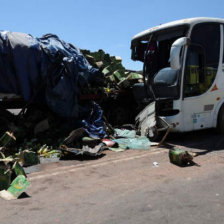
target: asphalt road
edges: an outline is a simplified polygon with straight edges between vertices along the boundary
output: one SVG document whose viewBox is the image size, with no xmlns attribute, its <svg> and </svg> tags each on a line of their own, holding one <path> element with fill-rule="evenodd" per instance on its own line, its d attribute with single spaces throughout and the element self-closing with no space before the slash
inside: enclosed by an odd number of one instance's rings
<svg viewBox="0 0 224 224">
<path fill-rule="evenodd" d="M 49 224 L 53 223 L 76 224 L 98 223 L 102 224 L 123 223 L 133 224 L 148 223 L 198 224 L 224 223 L 224 190 L 223 186 L 224 180 L 224 145 L 223 137 L 207 131 L 198 133 L 191 133 L 177 136 L 171 135 L 167 141 L 171 144 L 175 144 L 184 149 L 190 149 L 201 153 L 193 159 L 200 166 L 178 167 L 169 162 L 167 146 L 163 148 L 154 148 L 149 151 L 130 150 L 122 153 L 106 152 L 105 156 L 97 160 L 81 161 L 63 161 L 42 165 L 37 172 L 28 175 L 31 184 L 26 193 L 30 196 L 13 201 L 5 201 L 0 198 L 0 224 L 24 224 L 28 223 L 37 224 Z M 158 167 L 153 166 L 153 162 L 158 162 Z"/>
</svg>

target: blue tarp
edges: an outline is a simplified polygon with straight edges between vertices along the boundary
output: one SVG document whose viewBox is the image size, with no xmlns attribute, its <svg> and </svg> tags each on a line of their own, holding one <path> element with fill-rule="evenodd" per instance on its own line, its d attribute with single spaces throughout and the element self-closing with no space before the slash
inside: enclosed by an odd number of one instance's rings
<svg viewBox="0 0 224 224">
<path fill-rule="evenodd" d="M 103 75 L 99 70 L 92 67 L 81 53 L 79 49 L 72 45 L 61 40 L 55 35 L 51 34 L 47 34 L 40 38 L 35 38 L 28 34 L 5 31 L 0 31 L 0 93 L 13 93 L 21 96 L 27 101 L 37 102 L 48 105 L 49 108 L 61 117 L 72 118 L 77 118 L 77 122 L 82 122 L 79 118 L 81 113 L 79 109 L 78 99 L 79 89 L 85 85 L 102 81 Z M 95 136 L 105 136 L 102 123 L 102 112 L 98 105 L 95 104 L 91 114 L 88 118 L 83 120 L 83 125 L 89 133 Z"/>
<path fill-rule="evenodd" d="M 104 131 L 102 118 L 103 114 L 103 112 L 98 104 L 94 102 L 91 106 L 89 112 L 89 116 L 85 119 L 82 120 L 82 124 L 86 131 L 89 135 L 90 136 L 94 138 L 104 138 L 106 135 L 105 131 Z"/>
<path fill-rule="evenodd" d="M 56 35 L 48 34 L 40 38 L 35 38 L 28 34 L 5 31 L 1 31 L 0 34 L 0 92 L 5 93 L 14 93 L 22 96 L 27 101 L 32 100 L 38 102 L 46 103 L 51 109 L 59 115 L 65 117 L 78 117 L 79 109 L 77 99 L 78 92 L 78 87 L 82 87 L 86 83 L 91 83 L 98 79 L 102 74 L 96 69 L 91 67 L 85 58 L 80 52 L 80 50 L 72 45 L 61 40 Z"/>
</svg>

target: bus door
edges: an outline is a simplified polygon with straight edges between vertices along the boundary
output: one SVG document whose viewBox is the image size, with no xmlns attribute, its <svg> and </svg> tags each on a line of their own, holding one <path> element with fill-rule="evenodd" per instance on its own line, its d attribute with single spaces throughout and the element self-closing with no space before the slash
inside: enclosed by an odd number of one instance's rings
<svg viewBox="0 0 224 224">
<path fill-rule="evenodd" d="M 184 70 L 183 93 L 182 109 L 184 126 L 184 131 L 188 131 L 201 129 L 208 128 L 212 126 L 212 118 L 213 112 L 217 103 L 216 99 L 217 95 L 217 87 L 214 80 L 215 80 L 217 75 L 219 62 L 220 52 L 220 35 L 221 37 L 220 27 L 221 25 L 217 23 L 201 23 L 194 26 L 192 30 L 191 37 L 191 43 L 187 50 L 186 61 Z"/>
</svg>

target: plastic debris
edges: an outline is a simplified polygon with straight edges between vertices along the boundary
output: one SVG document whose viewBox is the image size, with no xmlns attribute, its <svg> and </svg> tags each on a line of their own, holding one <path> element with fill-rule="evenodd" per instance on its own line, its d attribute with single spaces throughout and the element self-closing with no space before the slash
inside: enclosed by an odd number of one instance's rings
<svg viewBox="0 0 224 224">
<path fill-rule="evenodd" d="M 101 155 L 102 151 L 105 150 L 105 145 L 102 143 L 101 143 L 93 148 L 88 147 L 90 146 L 84 146 L 80 149 L 76 148 L 68 148 L 67 146 L 63 145 L 61 145 L 59 149 L 62 151 L 61 159 L 66 157 L 66 158 L 73 155 L 73 156 L 88 155 L 86 156 L 96 157 L 100 155 Z"/>
<path fill-rule="evenodd" d="M 88 118 L 82 120 L 82 124 L 85 129 L 85 130 L 89 135 L 90 137 L 97 138 L 104 138 L 106 135 L 106 133 L 103 126 L 103 119 L 102 121 L 103 112 L 100 107 L 97 103 L 93 102 L 91 106 Z"/>
<path fill-rule="evenodd" d="M 32 151 L 26 150 L 23 151 L 18 154 L 19 161 L 22 165 L 23 166 L 25 167 L 35 165 L 40 163 L 40 161 L 37 153 Z"/>
<path fill-rule="evenodd" d="M 26 174 L 24 170 L 20 165 L 16 159 L 10 158 L 5 158 L 4 154 L 2 153 L 1 152 L 2 158 L 1 160 L 0 158 L 0 195 L 3 199 L 10 200 L 15 199 L 19 197 L 21 193 L 23 193 L 27 187 L 29 185 L 27 180 L 26 179 Z"/>
<path fill-rule="evenodd" d="M 118 137 L 133 138 L 137 137 L 136 136 L 136 131 L 134 130 L 120 129 L 114 129 L 115 131 L 115 136 Z"/>
<path fill-rule="evenodd" d="M 170 162 L 179 166 L 185 166 L 189 164 L 194 164 L 193 161 L 193 156 L 189 153 L 186 151 L 184 151 L 176 147 L 173 148 L 169 150 L 169 154 Z"/>
<path fill-rule="evenodd" d="M 108 147 L 114 147 L 118 145 L 117 143 L 109 139 L 102 139 L 101 141 Z"/>
<path fill-rule="evenodd" d="M 118 147 L 118 148 L 111 147 L 107 148 L 111 151 L 116 152 L 122 152 L 126 150 L 127 149 L 121 148 Z"/>
<path fill-rule="evenodd" d="M 155 167 L 159 167 L 158 162 L 153 162 L 153 166 Z"/>
<path fill-rule="evenodd" d="M 14 179 L 7 190 L 4 190 L 0 191 L 0 197 L 1 197 L 6 200 L 12 200 L 16 199 L 26 190 L 29 185 L 29 183 L 25 176 L 23 175 L 19 175 Z"/>
<path fill-rule="evenodd" d="M 40 157 L 50 158 L 53 157 L 59 157 L 60 155 L 60 151 L 58 150 L 53 149 L 49 147 L 45 144 L 45 145 L 42 146 L 38 151 L 39 152 L 37 152 Z"/>
<path fill-rule="evenodd" d="M 42 146 L 41 146 L 37 153 L 39 154 L 37 155 L 43 155 L 49 152 L 48 146 L 45 144 Z"/>
<path fill-rule="evenodd" d="M 117 142 L 119 144 L 119 148 L 130 149 L 148 150 L 150 150 L 150 142 L 148 138 L 144 136 L 140 136 L 142 137 L 134 138 L 124 138 L 114 139 L 113 141 Z"/>
<path fill-rule="evenodd" d="M 18 161 L 14 162 L 14 163 L 12 167 L 12 170 L 15 172 L 16 176 L 22 175 L 26 177 L 27 177 L 25 172 L 21 165 L 20 165 Z"/>
<path fill-rule="evenodd" d="M 5 132 L 4 134 L 0 139 L 0 146 L 5 146 L 12 142 L 15 142 L 16 140 L 16 139 L 13 133 L 11 132 L 7 132 L 9 131 Z"/>
</svg>

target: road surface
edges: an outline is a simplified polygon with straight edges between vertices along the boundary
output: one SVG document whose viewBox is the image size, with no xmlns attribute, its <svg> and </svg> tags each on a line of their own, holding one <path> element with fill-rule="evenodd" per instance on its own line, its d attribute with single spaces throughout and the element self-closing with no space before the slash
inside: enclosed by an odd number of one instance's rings
<svg viewBox="0 0 224 224">
<path fill-rule="evenodd" d="M 184 149 L 188 149 L 201 153 L 193 159 L 200 166 L 179 167 L 170 163 L 168 157 L 168 148 L 153 148 L 149 151 L 130 150 L 118 153 L 106 152 L 105 156 L 96 160 L 82 161 L 63 161 L 42 165 L 38 171 L 28 175 L 31 185 L 26 192 L 28 196 L 14 201 L 5 201 L 0 198 L 0 224 L 49 224 L 53 223 L 74 224 L 114 224 L 120 223 L 125 224 L 143 224 L 148 223 L 169 224 L 197 224 L 219 224 L 224 223 L 224 190 L 223 186 L 224 180 L 224 142 L 221 136 L 208 132 L 181 135 L 176 138 L 172 134 L 167 141 L 171 144 L 175 144 Z M 158 162 L 158 167 L 153 166 L 153 162 Z"/>
</svg>

